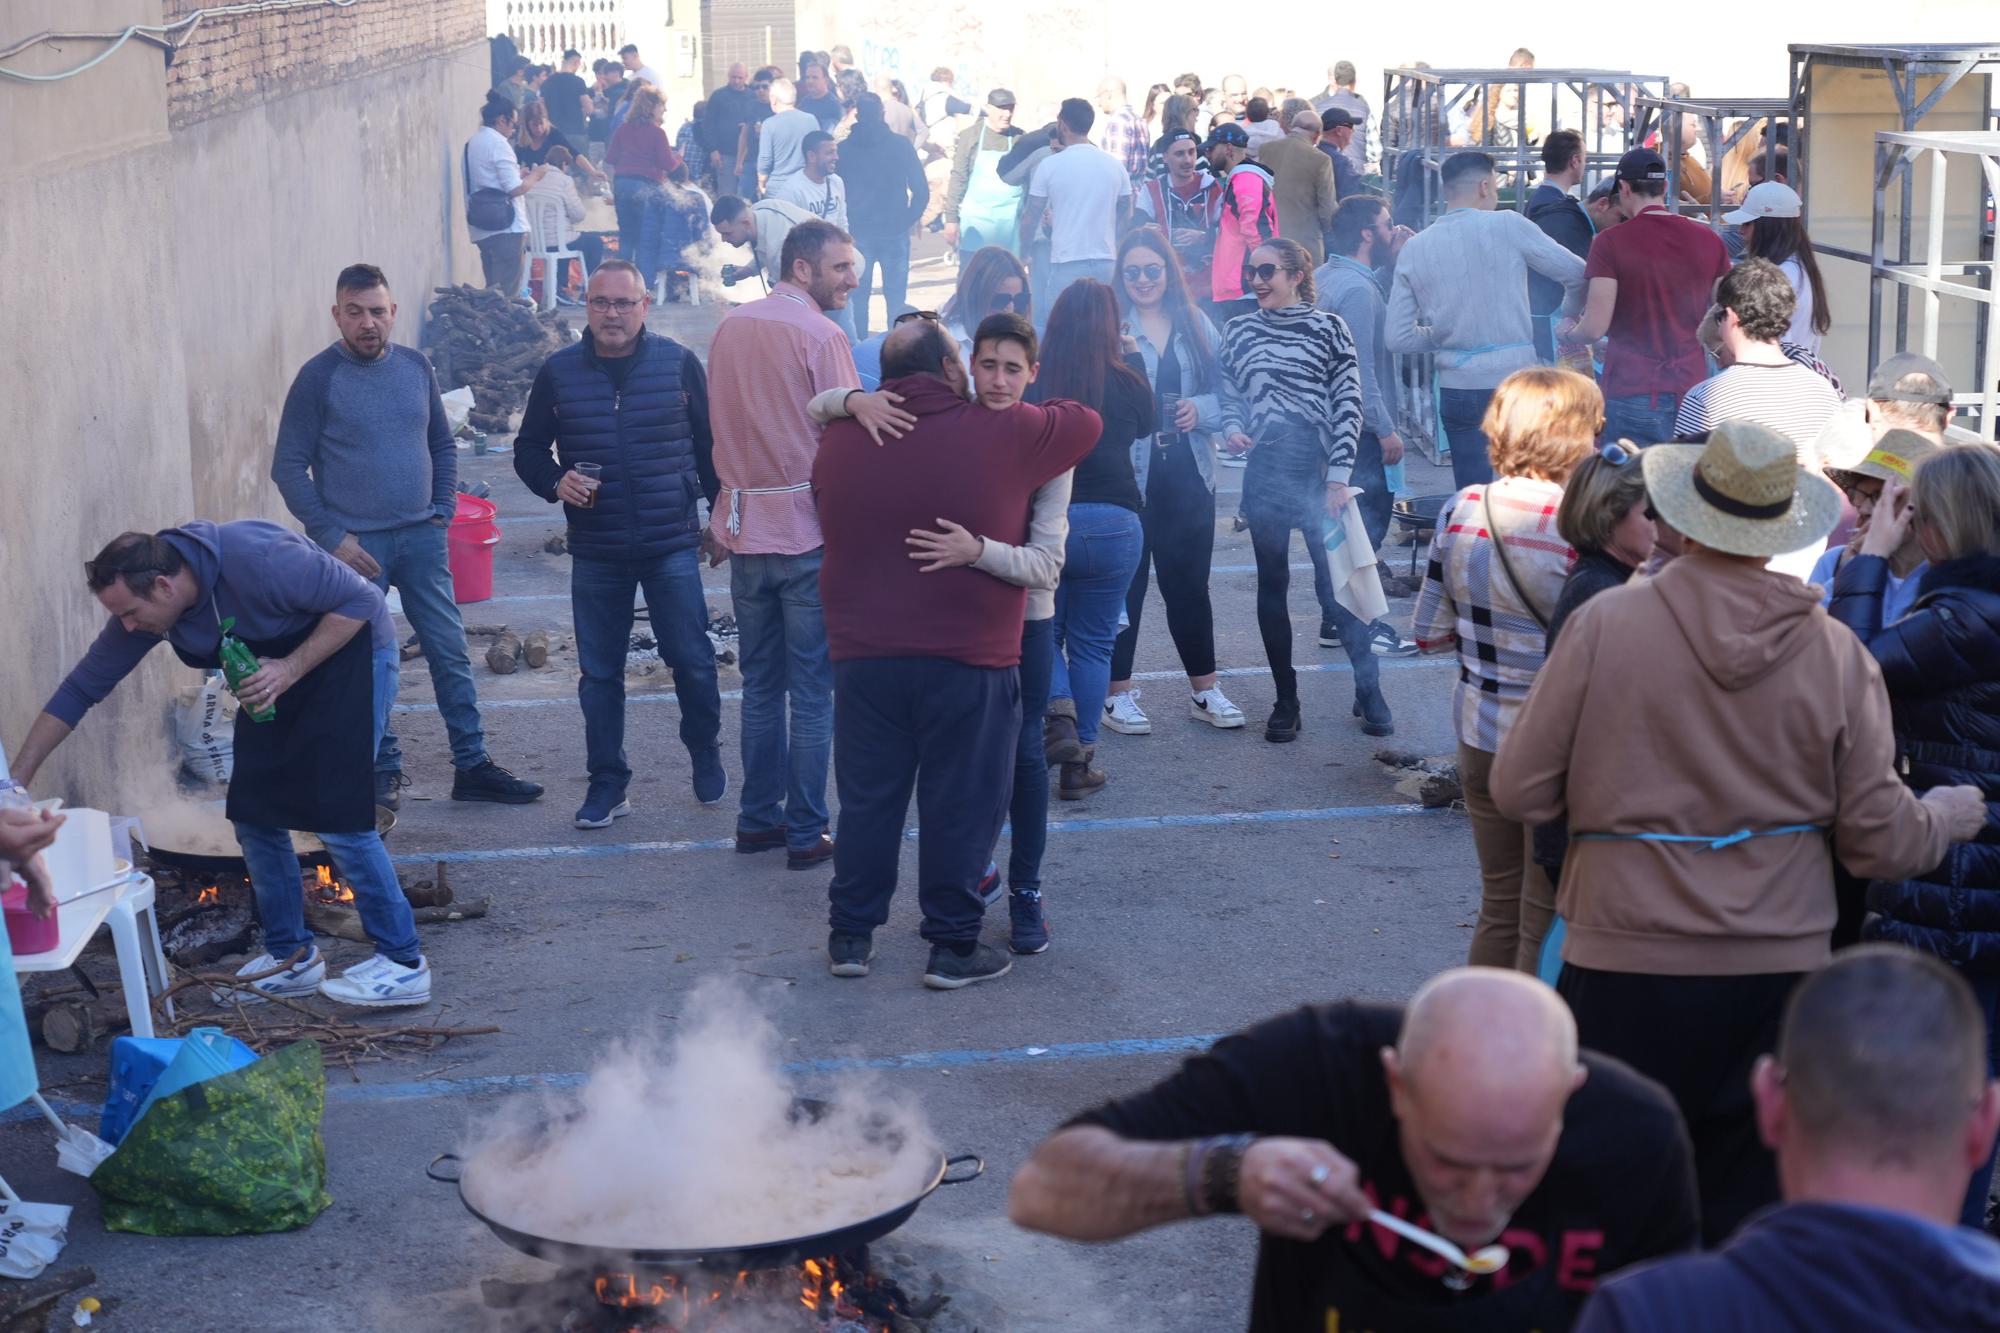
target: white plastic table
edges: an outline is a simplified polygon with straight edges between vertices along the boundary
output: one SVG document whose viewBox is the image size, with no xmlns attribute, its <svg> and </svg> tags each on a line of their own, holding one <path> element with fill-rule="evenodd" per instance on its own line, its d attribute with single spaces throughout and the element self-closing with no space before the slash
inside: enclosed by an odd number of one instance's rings
<svg viewBox="0 0 2000 1333">
<path fill-rule="evenodd" d="M 59 940 L 56 948 L 39 954 L 14 954 L 14 968 L 19 973 L 53 972 L 70 968 L 101 926 L 110 926 L 133 1036 L 154 1037 L 150 1001 L 167 987 L 167 969 L 154 908 L 155 885 L 151 878 L 135 869 L 112 887 L 88 892 L 57 904 Z M 147 930 L 142 936 L 139 918 L 144 915 Z"/>
</svg>

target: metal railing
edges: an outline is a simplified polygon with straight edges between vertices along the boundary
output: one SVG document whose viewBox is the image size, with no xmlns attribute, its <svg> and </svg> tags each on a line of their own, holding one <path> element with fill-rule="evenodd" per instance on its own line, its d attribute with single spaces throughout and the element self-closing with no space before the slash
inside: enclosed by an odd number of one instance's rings
<svg viewBox="0 0 2000 1333">
<path fill-rule="evenodd" d="M 1658 128 L 1669 175 L 1667 197 L 1676 211 L 1697 216 L 1705 212 L 1711 225 L 1720 225 L 1722 213 L 1734 205 L 1724 194 L 1724 167 L 1733 151 L 1754 133 L 1762 133 L 1761 153 L 1766 181 L 1781 173 L 1776 169 L 1781 137 L 1789 135 L 1789 128 L 1774 134 L 1772 126 L 1789 127 L 1792 108 L 1789 99 L 1753 98 L 1698 98 L 1642 95 L 1637 98 L 1642 136 Z M 1686 185 L 1682 178 L 1684 153 L 1673 149 L 1682 143 L 1687 121 L 1694 120 L 1698 142 L 1705 148 L 1710 182 L 1709 198 L 1690 205 L 1681 201 Z"/>
</svg>

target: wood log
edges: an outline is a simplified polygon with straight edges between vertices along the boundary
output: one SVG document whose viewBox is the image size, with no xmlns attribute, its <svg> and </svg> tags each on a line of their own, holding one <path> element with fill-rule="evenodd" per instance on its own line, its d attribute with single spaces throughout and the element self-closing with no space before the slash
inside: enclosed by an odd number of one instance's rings
<svg viewBox="0 0 2000 1333">
<path fill-rule="evenodd" d="M 510 631 L 499 635 L 486 654 L 487 666 L 496 674 L 512 674 L 517 670 L 522 646 L 520 638 Z"/>
<path fill-rule="evenodd" d="M 528 667 L 538 669 L 546 665 L 549 654 L 550 646 L 548 633 L 542 629 L 529 632 L 523 639 L 522 658 Z"/>
<path fill-rule="evenodd" d="M 51 1006 L 41 1019 L 41 1032 L 45 1043 L 53 1050 L 66 1054 L 80 1054 L 91 1049 L 100 1031 L 97 1006 L 89 1003 L 71 1001 Z"/>
<path fill-rule="evenodd" d="M 482 898 L 415 909 L 413 915 L 417 924 L 437 924 L 484 917 L 489 910 L 489 899 Z"/>
<path fill-rule="evenodd" d="M 305 920 L 308 928 L 318 933 L 359 943 L 371 943 L 370 938 L 360 921 L 356 907 L 344 904 L 320 904 L 308 898 L 305 905 Z"/>
<path fill-rule="evenodd" d="M 509 627 L 505 624 L 469 624 L 464 627 L 464 632 L 467 637 L 500 635 L 506 633 Z"/>
</svg>

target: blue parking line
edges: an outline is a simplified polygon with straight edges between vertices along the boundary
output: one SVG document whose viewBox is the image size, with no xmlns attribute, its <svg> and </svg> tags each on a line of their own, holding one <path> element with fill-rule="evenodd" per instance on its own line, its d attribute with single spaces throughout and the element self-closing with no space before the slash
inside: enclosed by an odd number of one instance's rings
<svg viewBox="0 0 2000 1333">
<path fill-rule="evenodd" d="M 480 699 L 480 711 L 577 706 L 574 697 L 565 694 L 560 697 L 532 699 Z M 1458 665 L 1457 655 L 1434 655 L 1414 658 L 1384 658 L 1378 663 L 1383 670 L 1431 669 Z M 1352 672 L 1351 662 L 1302 663 L 1294 668 L 1298 674 L 1336 674 Z M 670 691 L 627 695 L 627 705 L 674 703 L 676 698 Z M 1221 668 L 1217 674 L 1227 678 L 1265 677 L 1271 675 L 1269 667 L 1244 667 Z M 1163 670 L 1134 673 L 1133 680 L 1143 682 L 1186 679 L 1182 671 Z M 435 713 L 439 709 L 435 703 L 400 703 L 392 706 L 395 713 Z M 741 700 L 741 690 L 721 691 L 719 698 L 725 701 Z"/>
<path fill-rule="evenodd" d="M 1051 834 L 1218 826 L 1244 824 L 1322 822 L 1347 819 L 1396 818 L 1441 814 L 1445 811 L 1414 804 L 1388 804 L 1308 809 L 1154 815 L 1050 821 L 1047 831 Z M 734 838 L 700 840 L 670 840 L 612 843 L 590 843 L 404 854 L 391 857 L 395 864 L 417 866 L 438 862 L 467 863 L 551 859 L 582 859 L 645 854 L 663 854 L 734 849 Z M 916 841 L 920 829 L 911 826 L 904 833 L 905 841 Z"/>
<path fill-rule="evenodd" d="M 1207 1050 L 1223 1033 L 992 1048 L 830 1058 L 795 1062 L 782 1066 L 786 1075 L 826 1075 L 867 1070 L 936 1070 L 1012 1064 L 1041 1064 L 1168 1055 L 1192 1055 Z M 576 1090 L 589 1080 L 584 1072 L 550 1072 L 367 1084 L 331 1083 L 326 1092 L 329 1104 L 366 1104 L 453 1099 L 521 1093 Z M 102 1106 L 65 1100 L 51 1100 L 52 1107 L 64 1118 L 93 1125 Z M 40 1120 L 31 1104 L 0 1113 L 0 1123 L 23 1123 Z"/>
</svg>

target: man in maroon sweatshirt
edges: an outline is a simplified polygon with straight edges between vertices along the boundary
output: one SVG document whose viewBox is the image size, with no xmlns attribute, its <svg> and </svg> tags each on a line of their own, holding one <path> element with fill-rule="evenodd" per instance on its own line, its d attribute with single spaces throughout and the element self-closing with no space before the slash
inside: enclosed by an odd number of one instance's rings
<svg viewBox="0 0 2000 1333">
<path fill-rule="evenodd" d="M 948 518 L 977 535 L 1016 544 L 1026 541 L 1032 493 L 1090 453 L 1102 426 L 1095 411 L 1067 400 L 993 411 L 968 402 L 966 373 L 953 339 L 935 322 L 918 319 L 893 331 L 881 350 L 882 388 L 901 396 L 917 424 L 900 438 L 877 443 L 851 419 L 826 428 L 812 474 L 824 544 L 821 591 L 835 681 L 834 762 L 841 811 L 830 893 L 829 963 L 833 976 L 867 976 L 874 930 L 885 922 L 896 885 L 903 825 L 913 786 L 919 803 L 921 934 L 933 944 L 923 982 L 936 989 L 955 989 L 1005 974 L 1009 956 L 978 941 L 984 905 L 976 887 L 1007 809 L 1020 717 L 1019 672 L 1025 590 L 967 566 L 922 573 L 905 539 Z"/>
</svg>

